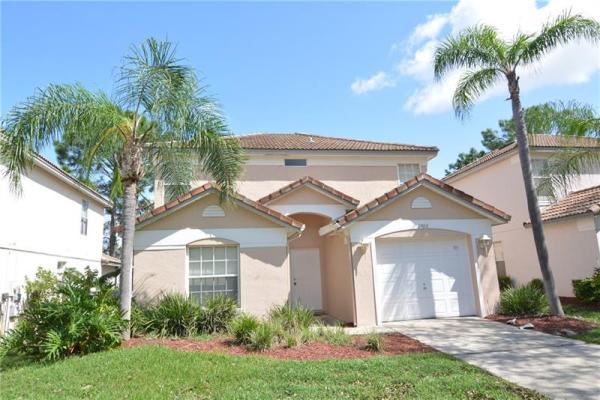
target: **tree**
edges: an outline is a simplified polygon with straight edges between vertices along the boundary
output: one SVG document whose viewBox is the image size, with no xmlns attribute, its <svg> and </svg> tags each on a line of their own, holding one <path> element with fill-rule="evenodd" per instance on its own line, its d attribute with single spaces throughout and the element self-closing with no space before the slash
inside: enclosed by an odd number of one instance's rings
<svg viewBox="0 0 600 400">
<path fill-rule="evenodd" d="M 133 245 L 137 203 L 138 185 L 150 168 L 169 183 L 171 191 L 183 192 L 188 189 L 192 177 L 199 169 L 213 178 L 220 189 L 221 201 L 226 201 L 232 193 L 243 162 L 243 156 L 238 141 L 230 136 L 223 118 L 214 100 L 206 96 L 204 88 L 199 85 L 195 72 L 176 57 L 173 43 L 149 38 L 139 46 L 133 46 L 120 67 L 113 97 L 101 92 L 92 92 L 77 84 L 51 85 L 44 89 L 38 89 L 32 97 L 11 109 L 3 123 L 6 133 L 0 143 L 0 156 L 7 169 L 13 191 L 21 192 L 21 174 L 31 166 L 33 153 L 63 136 L 77 136 L 90 166 L 104 152 L 114 154 L 120 181 L 123 188 L 123 218 L 122 267 L 120 277 L 120 306 L 125 320 L 130 321 L 132 280 Z M 129 338 L 129 323 L 123 333 L 125 339 Z"/>
<path fill-rule="evenodd" d="M 453 163 L 449 164 L 448 169 L 445 170 L 445 174 L 448 175 L 457 170 L 467 165 L 481 157 L 487 153 L 482 150 L 478 150 L 472 147 L 467 154 L 463 152 L 459 153 L 457 161 Z"/>
<path fill-rule="evenodd" d="M 600 41 L 600 24 L 595 20 L 565 13 L 555 20 L 544 25 L 540 32 L 533 34 L 518 33 L 512 41 L 506 41 L 501 38 L 495 28 L 487 25 L 480 25 L 465 29 L 457 35 L 446 39 L 436 50 L 434 58 L 434 74 L 437 81 L 441 80 L 448 71 L 458 68 L 466 68 L 460 79 L 453 96 L 453 106 L 457 117 L 462 118 L 467 116 L 478 98 L 486 91 L 502 80 L 507 83 L 512 109 L 512 119 L 515 129 L 519 156 L 526 194 L 529 215 L 545 290 L 550 306 L 551 313 L 555 315 L 564 315 L 556 290 L 552 271 L 550 265 L 536 193 L 532 178 L 532 169 L 527 134 L 521 102 L 518 69 L 523 66 L 536 64 L 549 52 L 558 46 L 573 41 L 583 39 L 595 42 Z"/>
<path fill-rule="evenodd" d="M 88 151 L 84 148 L 85 143 L 79 143 L 79 136 L 69 137 L 63 135 L 60 141 L 55 141 L 54 147 L 58 162 L 61 168 L 100 193 L 112 201 L 113 207 L 108 210 L 109 220 L 105 225 L 104 244 L 104 251 L 113 257 L 118 255 L 116 226 L 120 223 L 122 212 L 122 203 L 123 187 L 120 178 L 117 159 L 114 152 L 108 152 L 103 148 L 101 153 L 96 153 L 93 165 L 89 165 L 84 156 Z M 145 168 L 146 172 L 138 185 L 138 194 L 137 205 L 138 211 L 146 209 L 151 205 L 151 201 L 146 197 L 147 192 L 152 190 L 154 176 L 151 168 Z"/>
</svg>

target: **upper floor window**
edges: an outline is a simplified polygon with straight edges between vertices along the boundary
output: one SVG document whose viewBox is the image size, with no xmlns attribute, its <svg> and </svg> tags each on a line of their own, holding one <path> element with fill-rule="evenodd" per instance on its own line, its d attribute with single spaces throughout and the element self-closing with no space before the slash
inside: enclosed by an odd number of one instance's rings
<svg viewBox="0 0 600 400">
<path fill-rule="evenodd" d="M 546 206 L 552 203 L 553 195 L 552 185 L 548 171 L 548 159 L 532 159 L 532 176 L 534 185 L 538 198 L 538 202 L 540 206 Z"/>
<path fill-rule="evenodd" d="M 287 166 L 307 166 L 307 160 L 305 159 L 285 159 L 284 161 L 284 165 Z"/>
<path fill-rule="evenodd" d="M 81 207 L 81 211 L 80 230 L 80 234 L 85 235 L 87 235 L 88 225 L 88 216 L 89 202 L 85 200 L 82 200 Z"/>
<path fill-rule="evenodd" d="M 400 183 L 407 181 L 416 176 L 420 174 L 420 165 L 417 163 L 404 163 L 402 164 L 398 164 L 398 179 Z"/>
</svg>

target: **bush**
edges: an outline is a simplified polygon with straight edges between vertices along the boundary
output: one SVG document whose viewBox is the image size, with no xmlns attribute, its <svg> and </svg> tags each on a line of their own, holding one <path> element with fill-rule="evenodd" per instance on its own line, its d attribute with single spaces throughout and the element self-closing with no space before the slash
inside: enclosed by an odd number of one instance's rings
<svg viewBox="0 0 600 400">
<path fill-rule="evenodd" d="M 381 335 L 375 332 L 371 332 L 371 333 L 367 335 L 367 339 L 365 348 L 370 351 L 377 352 L 379 352 L 383 351 L 383 339 Z"/>
<path fill-rule="evenodd" d="M 179 337 L 192 336 L 198 332 L 198 324 L 201 312 L 199 305 L 196 302 L 181 294 L 174 293 L 163 296 L 156 304 L 149 307 L 146 313 L 147 322 L 145 324 L 146 327 L 145 332 L 158 334 L 160 336 L 174 336 Z"/>
<path fill-rule="evenodd" d="M 545 289 L 544 290 L 544 285 L 541 279 L 535 278 L 528 283 L 528 287 L 529 286 L 538 290 L 543 293 L 544 293 Z"/>
<path fill-rule="evenodd" d="M 520 287 L 508 289 L 501 293 L 500 302 L 500 313 L 507 315 L 535 315 L 543 313 L 547 307 L 546 299 L 543 292 L 536 288 L 528 285 Z"/>
<path fill-rule="evenodd" d="M 40 269 L 36 275 L 37 279 L 26 284 L 27 301 L 23 312 L 20 316 L 15 328 L 8 333 L 1 341 L 2 354 L 12 353 L 24 355 L 37 359 L 53 360 L 76 354 L 85 354 L 101 351 L 118 346 L 121 341 L 121 332 L 125 325 L 120 312 L 117 297 L 112 284 L 100 281 L 96 273 L 87 268 L 84 273 L 68 268 L 59 276 Z"/>
<path fill-rule="evenodd" d="M 576 298 L 584 302 L 600 302 L 600 268 L 597 268 L 592 276 L 588 278 L 573 281 L 573 287 Z"/>
<path fill-rule="evenodd" d="M 208 300 L 202 310 L 200 321 L 200 330 L 205 333 L 211 333 L 224 332 L 232 321 L 236 316 L 238 312 L 237 307 L 237 302 L 232 298 L 225 296 L 217 296 Z"/>
<path fill-rule="evenodd" d="M 344 328 L 340 326 L 332 327 L 328 327 L 321 325 L 316 330 L 315 339 L 324 341 L 330 344 L 339 346 L 348 345 L 352 340 L 350 336 L 345 332 Z"/>
<path fill-rule="evenodd" d="M 261 322 L 251 334 L 250 339 L 248 344 L 248 348 L 255 351 L 263 351 L 271 348 L 275 342 L 276 336 L 276 331 L 271 323 L 267 322 Z"/>
<path fill-rule="evenodd" d="M 268 314 L 271 321 L 280 325 L 284 331 L 297 333 L 308 328 L 316 321 L 312 311 L 302 306 L 292 306 L 286 303 L 285 305 L 273 307 Z"/>
<path fill-rule="evenodd" d="M 150 333 L 151 329 L 151 323 L 152 319 L 149 309 L 141 305 L 134 300 L 132 303 L 130 325 L 130 331 L 132 337 L 137 337 L 141 336 L 146 333 Z"/>
<path fill-rule="evenodd" d="M 503 291 L 514 287 L 513 279 L 509 276 L 499 276 L 498 279 L 500 291 Z"/>
<path fill-rule="evenodd" d="M 260 324 L 260 322 L 255 316 L 249 315 L 244 314 L 236 318 L 230 323 L 229 328 L 229 333 L 233 336 L 236 343 L 246 345 L 250 343 L 251 336 L 252 334 Z"/>
</svg>

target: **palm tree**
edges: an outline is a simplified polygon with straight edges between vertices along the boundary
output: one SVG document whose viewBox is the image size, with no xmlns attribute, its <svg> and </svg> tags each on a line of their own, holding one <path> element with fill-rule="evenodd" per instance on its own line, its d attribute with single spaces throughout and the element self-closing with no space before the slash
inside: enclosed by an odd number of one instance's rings
<svg viewBox="0 0 600 400">
<path fill-rule="evenodd" d="M 556 290 L 548 256 L 536 192 L 532 178 L 532 169 L 527 135 L 520 98 L 519 76 L 516 68 L 533 64 L 539 61 L 550 51 L 558 46 L 572 41 L 584 39 L 596 42 L 600 41 L 600 24 L 595 20 L 565 13 L 553 21 L 544 25 L 540 32 L 533 34 L 518 33 L 512 41 L 504 41 L 493 26 L 481 25 L 468 28 L 456 36 L 447 38 L 436 50 L 434 61 L 434 74 L 437 81 L 441 80 L 447 72 L 456 68 L 466 68 L 453 95 L 453 106 L 457 116 L 462 119 L 468 114 L 477 99 L 486 91 L 503 79 L 507 83 L 511 102 L 520 162 L 525 188 L 529 215 L 546 294 L 550 304 L 551 313 L 555 315 L 564 315 Z"/>
<path fill-rule="evenodd" d="M 120 276 L 120 301 L 124 319 L 130 321 L 132 281 L 133 242 L 135 229 L 138 185 L 151 165 L 162 179 L 173 184 L 169 186 L 174 194 L 188 189 L 191 179 L 199 170 L 211 176 L 221 190 L 221 200 L 225 201 L 232 192 L 243 161 L 239 143 L 229 135 L 225 122 L 214 100 L 205 95 L 205 89 L 200 86 L 193 69 L 182 64 L 175 54 L 176 48 L 172 43 L 149 38 L 139 46 L 133 46 L 118 71 L 113 97 L 101 92 L 92 92 L 77 84 L 51 85 L 44 89 L 38 89 L 34 95 L 12 109 L 2 123 L 6 132 L 0 143 L 0 160 L 6 167 L 11 186 L 16 193 L 21 192 L 21 174 L 32 165 L 32 154 L 64 136 L 69 137 L 78 136 L 90 163 L 97 155 L 114 152 L 123 189 L 123 219 L 122 269 Z M 126 340 L 129 336 L 129 327 L 122 333 Z"/>
</svg>

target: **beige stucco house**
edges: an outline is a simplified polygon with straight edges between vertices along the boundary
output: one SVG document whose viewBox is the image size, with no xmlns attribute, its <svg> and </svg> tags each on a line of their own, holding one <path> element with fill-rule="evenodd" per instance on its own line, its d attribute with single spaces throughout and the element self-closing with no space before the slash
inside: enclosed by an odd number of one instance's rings
<svg viewBox="0 0 600 400">
<path fill-rule="evenodd" d="M 134 294 L 142 301 L 149 301 L 165 293 L 175 291 L 187 294 L 201 302 L 217 294 L 235 297 L 243 311 L 263 315 L 274 305 L 286 303 L 300 304 L 354 325 L 372 325 L 395 320 L 466 315 L 485 315 L 494 311 L 499 295 L 491 227 L 507 223 L 510 218 L 507 214 L 426 174 L 428 161 L 437 154 L 437 148 L 345 139 L 303 134 L 257 134 L 239 137 L 247 155 L 247 162 L 238 185 L 238 193 L 231 203 L 219 204 L 218 190 L 207 180 L 198 178 L 190 192 L 173 200 L 163 200 L 163 181 L 156 181 L 156 209 L 138 219 L 135 246 L 134 273 Z"/>
<path fill-rule="evenodd" d="M 511 215 L 512 219 L 509 223 L 492 227 L 499 274 L 514 278 L 517 284 L 524 284 L 535 278 L 542 278 L 529 221 L 526 199 L 516 144 L 512 143 L 487 155 L 444 178 L 444 182 L 450 184 L 500 208 Z M 600 166 L 590 165 L 566 186 L 555 188 L 553 197 L 547 187 L 542 186 L 538 192 L 551 267 L 553 271 L 559 295 L 565 297 L 573 297 L 572 280 L 589 277 L 597 266 L 600 259 L 598 236 L 600 225 L 597 216 L 597 206 L 600 202 Z M 549 160 L 565 149 L 583 149 L 598 148 L 599 140 L 589 138 L 567 138 L 549 135 L 530 135 L 530 145 L 535 183 L 542 182 L 546 177 L 546 167 Z"/>
</svg>

